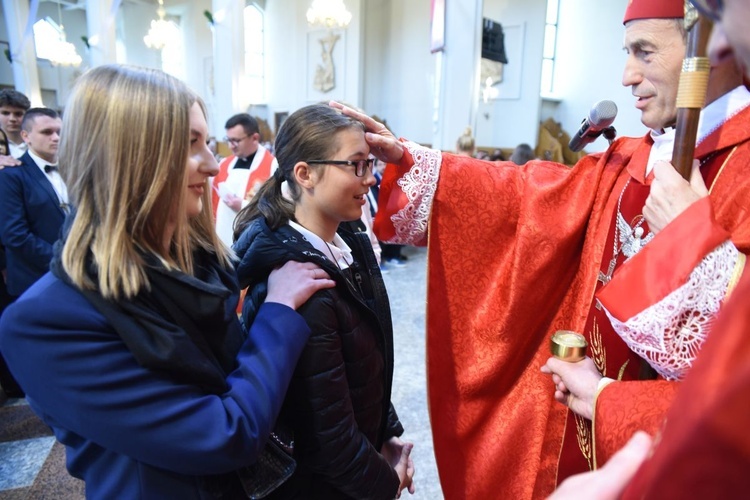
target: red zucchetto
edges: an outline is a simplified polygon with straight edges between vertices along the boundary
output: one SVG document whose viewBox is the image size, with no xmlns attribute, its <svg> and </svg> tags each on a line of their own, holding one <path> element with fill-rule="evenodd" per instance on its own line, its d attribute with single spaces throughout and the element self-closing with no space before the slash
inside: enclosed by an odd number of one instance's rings
<svg viewBox="0 0 750 500">
<path fill-rule="evenodd" d="M 680 18 L 684 18 L 684 0 L 630 0 L 623 20 L 623 25 L 630 21 L 639 19 Z"/>
</svg>

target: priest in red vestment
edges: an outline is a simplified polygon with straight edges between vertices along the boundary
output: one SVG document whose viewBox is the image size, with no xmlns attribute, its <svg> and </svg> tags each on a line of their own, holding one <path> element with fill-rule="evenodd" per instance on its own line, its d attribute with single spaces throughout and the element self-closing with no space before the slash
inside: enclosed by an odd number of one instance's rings
<svg viewBox="0 0 750 500">
<path fill-rule="evenodd" d="M 256 119 L 247 113 L 239 113 L 229 118 L 224 126 L 227 134 L 225 139 L 233 154 L 221 161 L 218 174 L 211 179 L 212 191 L 212 204 L 217 233 L 224 244 L 231 248 L 233 243 L 234 221 L 238 212 L 248 204 L 259 188 L 278 168 L 278 163 L 272 153 L 261 144 L 260 128 Z"/>
<path fill-rule="evenodd" d="M 590 421 L 578 417 L 554 401 L 549 378 L 539 371 L 549 356 L 549 336 L 558 329 L 579 331 L 588 338 L 594 363 L 601 374 L 615 380 L 638 380 L 642 361 L 614 331 L 605 311 L 596 307 L 595 292 L 629 256 L 656 240 L 641 214 L 648 193 L 654 163 L 671 157 L 677 81 L 684 52 L 684 39 L 677 23 L 682 14 L 682 1 L 633 0 L 626 14 L 626 48 L 629 54 L 623 82 L 632 87 L 643 122 L 653 131 L 642 138 L 620 138 L 604 153 L 584 157 L 573 169 L 549 162 L 534 161 L 522 166 L 485 162 L 425 148 L 407 141 L 396 142 L 383 126 L 348 108 L 345 112 L 365 122 L 372 153 L 391 163 L 384 176 L 375 226 L 381 240 L 429 246 L 427 339 L 428 393 L 436 456 L 445 498 L 539 498 L 551 493 L 559 479 L 596 466 L 596 451 Z M 748 94 L 735 83 L 717 93 L 729 96 L 717 105 L 720 111 L 705 113 L 697 156 L 715 221 L 734 237 L 741 252 L 750 249 L 750 225 L 743 219 L 750 186 L 750 131 L 726 125 L 750 114 Z"/>
</svg>

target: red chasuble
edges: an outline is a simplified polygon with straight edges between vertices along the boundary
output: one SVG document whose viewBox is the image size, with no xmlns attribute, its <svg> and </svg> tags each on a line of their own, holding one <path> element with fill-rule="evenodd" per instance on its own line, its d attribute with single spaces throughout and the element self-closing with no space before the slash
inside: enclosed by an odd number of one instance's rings
<svg viewBox="0 0 750 500">
<path fill-rule="evenodd" d="M 439 177 L 426 228 L 429 239 L 427 342 L 428 393 L 435 451 L 443 490 L 447 499 L 504 498 L 543 498 L 555 488 L 565 434 L 574 452 L 581 453 L 576 433 L 566 430 L 567 408 L 554 401 L 551 380 L 539 370 L 550 355 L 549 338 L 558 328 L 583 332 L 594 323 L 591 314 L 598 273 L 609 265 L 602 260 L 613 253 L 612 221 L 625 184 L 638 180 L 629 171 L 643 172 L 651 143 L 649 136 L 639 139 L 618 139 L 604 154 L 585 157 L 572 169 L 554 163 L 534 161 L 520 167 L 506 162 L 485 162 L 412 147 L 413 155 L 406 152 L 400 164 L 388 166 L 382 184 L 375 229 L 380 239 L 425 244 L 428 239 L 399 229 L 399 221 L 421 216 L 411 204 L 425 194 L 409 192 L 408 176 L 428 176 L 439 168 Z M 732 197 L 734 187 L 750 193 L 750 155 L 737 156 L 749 167 L 733 176 L 722 173 L 711 197 L 718 203 L 717 220 L 730 229 L 742 224 L 748 197 Z M 601 344 L 608 357 L 607 375 L 615 371 L 615 379 L 629 352 L 621 339 L 608 336 Z M 570 473 L 589 468 L 585 455 L 576 463 Z M 596 434 L 605 433 L 597 419 Z M 619 384 L 609 384 L 602 396 Z M 640 384 L 664 385 L 659 380 Z M 415 163 L 421 167 L 416 173 L 410 169 Z M 718 143 L 706 139 L 704 146 Z M 596 445 L 591 436 L 591 454 Z"/>
<path fill-rule="evenodd" d="M 508 162 L 491 163 L 444 153 L 440 162 L 440 175 L 429 221 L 427 347 L 428 394 L 436 457 L 445 497 L 451 499 L 544 497 L 554 489 L 567 408 L 553 401 L 552 383 L 539 369 L 550 355 L 549 336 L 557 329 L 583 330 L 593 293 L 610 217 L 612 211 L 611 194 L 637 148 L 651 148 L 646 139 L 620 139 L 604 154 L 587 156 L 573 169 L 555 163 L 534 161 L 520 167 Z M 389 166 L 383 179 L 375 228 L 381 240 L 396 236 L 391 217 L 406 205 L 406 196 L 396 181 L 407 174 L 414 161 L 408 152 L 399 166 Z"/>
</svg>

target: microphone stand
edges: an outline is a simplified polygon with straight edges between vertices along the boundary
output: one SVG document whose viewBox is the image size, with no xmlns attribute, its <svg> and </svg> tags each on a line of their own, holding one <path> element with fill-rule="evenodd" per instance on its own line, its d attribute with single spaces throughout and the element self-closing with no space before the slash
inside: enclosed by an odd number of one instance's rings
<svg viewBox="0 0 750 500">
<path fill-rule="evenodd" d="M 614 126 L 610 126 L 610 127 L 605 128 L 602 132 L 604 136 L 608 141 L 608 144 L 611 146 L 615 139 L 617 134 L 616 130 Z"/>
</svg>

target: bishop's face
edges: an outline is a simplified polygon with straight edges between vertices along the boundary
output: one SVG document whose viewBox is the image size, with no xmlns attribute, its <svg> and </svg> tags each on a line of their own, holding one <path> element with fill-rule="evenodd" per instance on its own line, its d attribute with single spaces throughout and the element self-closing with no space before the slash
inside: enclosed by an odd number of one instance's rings
<svg viewBox="0 0 750 500">
<path fill-rule="evenodd" d="M 623 76 L 622 85 L 631 87 L 632 93 L 636 100 L 635 107 L 641 111 L 641 120 L 644 125 L 653 130 L 659 130 L 675 124 L 677 111 L 675 106 L 681 68 L 685 53 L 685 44 L 682 34 L 674 19 L 639 19 L 627 22 L 625 30 L 624 48 L 628 56 Z"/>
</svg>

